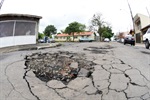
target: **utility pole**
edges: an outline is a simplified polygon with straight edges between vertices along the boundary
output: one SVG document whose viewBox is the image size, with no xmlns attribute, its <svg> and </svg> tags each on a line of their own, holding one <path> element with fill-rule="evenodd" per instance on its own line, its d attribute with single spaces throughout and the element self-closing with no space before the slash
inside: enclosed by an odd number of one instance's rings
<svg viewBox="0 0 150 100">
<path fill-rule="evenodd" d="M 0 10 L 1 10 L 4 0 L 1 0 L 0 5 Z"/>
<path fill-rule="evenodd" d="M 147 12 L 149 16 L 150 19 L 150 14 L 147 8 L 146 6 L 146 8 Z"/>
<path fill-rule="evenodd" d="M 132 20 L 133 26 L 133 30 L 135 34 L 135 28 L 134 19 L 130 5 L 128 1 L 128 0 L 127 1 L 129 8 Z"/>
</svg>

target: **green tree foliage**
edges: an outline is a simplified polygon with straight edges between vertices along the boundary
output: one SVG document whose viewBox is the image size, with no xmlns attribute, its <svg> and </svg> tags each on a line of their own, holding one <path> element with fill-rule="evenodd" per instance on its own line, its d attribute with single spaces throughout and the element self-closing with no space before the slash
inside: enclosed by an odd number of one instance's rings
<svg viewBox="0 0 150 100">
<path fill-rule="evenodd" d="M 102 32 L 102 37 L 107 38 L 111 39 L 110 38 L 115 34 L 113 32 L 112 34 L 112 30 L 111 27 L 106 26 L 108 27 L 104 26 L 102 29 L 101 34 Z"/>
<path fill-rule="evenodd" d="M 68 27 L 67 26 L 64 32 L 70 35 L 70 33 L 73 37 L 73 42 L 74 40 L 74 33 L 77 32 L 75 33 L 84 32 L 86 27 L 84 24 L 82 24 L 77 22 L 73 22 L 69 24 Z"/>
<path fill-rule="evenodd" d="M 57 30 L 54 25 L 49 25 L 45 28 L 44 33 L 46 36 L 51 36 L 52 34 L 56 34 L 57 32 Z"/>
<path fill-rule="evenodd" d="M 91 20 L 91 24 L 93 25 L 90 26 L 90 30 L 97 31 L 100 37 L 100 41 L 102 41 L 102 32 L 101 32 L 103 27 L 106 22 L 105 23 L 102 17 L 102 14 L 98 13 L 99 14 L 94 14 Z"/>
<path fill-rule="evenodd" d="M 94 14 L 91 20 L 91 26 L 89 27 L 90 31 L 97 31 L 97 33 L 98 33 L 100 37 L 100 41 L 102 41 L 102 37 L 107 38 L 109 38 L 110 39 L 113 35 L 111 27 L 109 26 L 107 22 L 106 23 L 102 17 L 102 14 L 100 13 L 97 14 Z"/>
<path fill-rule="evenodd" d="M 38 39 L 43 39 L 45 35 L 39 32 L 38 35 Z"/>
</svg>

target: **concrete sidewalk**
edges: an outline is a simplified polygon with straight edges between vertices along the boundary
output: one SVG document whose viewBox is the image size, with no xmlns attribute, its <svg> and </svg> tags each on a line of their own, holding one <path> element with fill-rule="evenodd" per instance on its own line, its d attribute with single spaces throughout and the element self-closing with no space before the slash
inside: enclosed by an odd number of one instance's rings
<svg viewBox="0 0 150 100">
<path fill-rule="evenodd" d="M 39 44 L 34 44 L 24 45 L 12 46 L 1 48 L 0 49 L 0 53 L 6 53 L 14 51 L 18 51 L 27 50 L 37 50 L 42 49 L 55 47 L 63 45 L 60 43 L 37 43 Z"/>
<path fill-rule="evenodd" d="M 142 47 L 146 48 L 145 47 L 145 44 L 143 43 L 136 43 L 135 46 Z"/>
</svg>

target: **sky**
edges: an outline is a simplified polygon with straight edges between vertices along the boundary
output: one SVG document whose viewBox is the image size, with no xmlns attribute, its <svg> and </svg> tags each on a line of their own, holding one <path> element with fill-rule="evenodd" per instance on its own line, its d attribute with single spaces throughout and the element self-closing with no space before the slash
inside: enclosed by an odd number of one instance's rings
<svg viewBox="0 0 150 100">
<path fill-rule="evenodd" d="M 35 15 L 42 16 L 42 19 L 40 21 L 39 28 L 39 32 L 43 32 L 46 26 L 50 25 L 54 25 L 59 33 L 61 31 L 59 30 L 64 30 L 68 25 L 70 23 L 76 21 L 80 23 L 84 24 L 88 27 L 90 25 L 90 21 L 93 15 L 99 13 L 101 13 L 104 21 L 108 22 L 111 26 L 114 33 L 128 31 L 133 28 L 131 27 L 133 26 L 130 12 L 127 0 L 5 0 L 2 7 L 0 11 L 1 14 L 10 13 L 29 14 Z M 129 4 L 130 4 L 133 15 L 134 16 L 138 13 L 148 16 L 149 16 L 148 11 L 150 14 L 150 0 L 128 0 Z"/>
</svg>

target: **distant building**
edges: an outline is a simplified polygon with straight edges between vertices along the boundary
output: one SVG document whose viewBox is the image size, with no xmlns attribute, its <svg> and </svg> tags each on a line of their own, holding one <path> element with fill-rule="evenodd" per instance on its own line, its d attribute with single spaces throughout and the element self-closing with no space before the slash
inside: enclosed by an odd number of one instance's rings
<svg viewBox="0 0 150 100">
<path fill-rule="evenodd" d="M 39 20 L 43 17 L 39 16 L 24 14 L 1 14 L 0 17 L 0 48 L 10 46 L 20 45 L 31 44 L 36 44 L 36 39 L 38 38 L 38 34 Z"/>
<path fill-rule="evenodd" d="M 119 32 L 118 38 L 120 42 L 124 42 L 124 40 L 125 36 L 129 34 L 129 32 Z"/>
<path fill-rule="evenodd" d="M 136 14 L 134 18 L 135 32 L 135 37 L 136 43 L 141 43 L 142 42 L 142 38 L 143 34 L 141 31 L 141 29 L 142 29 L 148 25 L 150 24 L 150 18 L 149 17 L 138 13 L 139 14 Z"/>
<path fill-rule="evenodd" d="M 85 37 L 90 38 L 94 40 L 95 40 L 96 36 L 97 35 L 93 32 L 82 32 L 78 33 L 74 33 L 74 41 L 79 41 L 79 39 Z M 64 34 L 57 34 L 55 40 L 56 41 L 63 41 L 61 42 L 68 41 L 72 41 L 73 39 L 73 35 L 66 34 L 62 33 Z"/>
</svg>

